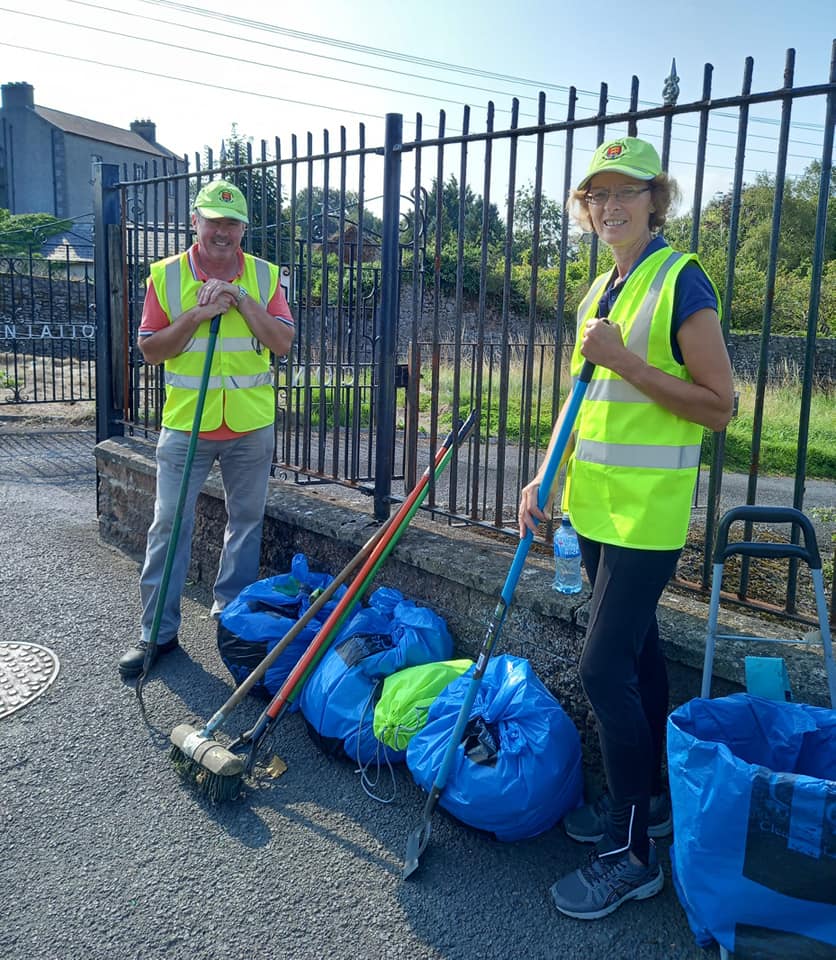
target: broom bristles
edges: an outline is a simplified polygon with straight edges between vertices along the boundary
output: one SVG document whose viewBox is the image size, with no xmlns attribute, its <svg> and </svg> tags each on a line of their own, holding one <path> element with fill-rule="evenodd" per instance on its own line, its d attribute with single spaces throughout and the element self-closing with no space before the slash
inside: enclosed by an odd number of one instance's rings
<svg viewBox="0 0 836 960">
<path fill-rule="evenodd" d="M 176 745 L 172 744 L 169 752 L 169 756 L 175 769 L 182 779 L 193 784 L 212 802 L 221 802 L 236 799 L 240 793 L 242 777 L 240 772 L 227 775 L 212 772 L 208 770 L 197 761 L 189 757 Z"/>
</svg>

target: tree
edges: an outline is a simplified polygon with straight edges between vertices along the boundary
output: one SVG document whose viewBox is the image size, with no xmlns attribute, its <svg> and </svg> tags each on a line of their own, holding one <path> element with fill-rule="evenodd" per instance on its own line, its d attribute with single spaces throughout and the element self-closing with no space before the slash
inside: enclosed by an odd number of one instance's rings
<svg viewBox="0 0 836 960">
<path fill-rule="evenodd" d="M 11 214 L 9 210 L 0 208 L 0 254 L 8 256 L 30 255 L 40 256 L 40 248 L 46 240 L 71 228 L 72 221 L 58 218 L 46 213 Z"/>
<path fill-rule="evenodd" d="M 529 262 L 533 243 L 535 220 L 535 191 L 533 185 L 530 181 L 517 191 L 514 208 L 514 226 L 513 259 L 515 263 Z M 559 259 L 562 216 L 563 212 L 560 204 L 541 194 L 540 205 L 539 266 L 544 267 L 554 266 Z"/>
<path fill-rule="evenodd" d="M 455 175 L 451 174 L 447 182 L 441 186 L 441 215 L 439 228 L 442 245 L 453 236 L 458 236 L 461 191 Z M 474 193 L 468 184 L 464 189 L 463 242 L 481 244 L 484 201 L 482 197 Z M 427 225 L 426 232 L 428 253 L 434 248 L 438 216 L 439 195 L 438 182 L 436 178 L 428 195 L 427 204 Z M 505 231 L 496 205 L 492 203 L 488 205 L 487 240 L 488 244 L 501 244 L 505 237 Z"/>
<path fill-rule="evenodd" d="M 772 333 L 802 334 L 806 327 L 820 188 L 821 164 L 814 160 L 799 177 L 787 179 L 784 186 L 778 240 L 774 294 L 770 305 Z M 762 327 L 766 298 L 765 275 L 771 251 L 775 189 L 775 177 L 762 172 L 752 183 L 743 186 L 739 200 L 739 213 L 731 325 L 733 330 L 757 331 Z M 731 192 L 717 194 L 701 213 L 699 251 L 703 263 L 723 294 L 729 255 L 729 233 L 734 198 Z M 836 258 L 836 203 L 831 189 L 825 228 L 823 273 L 825 278 L 833 275 L 829 268 Z M 665 237 L 676 249 L 687 249 L 690 240 L 692 217 L 687 214 L 671 220 L 665 229 Z M 831 330 L 835 319 L 829 286 L 824 280 L 820 307 L 820 326 L 823 331 Z M 834 171 L 831 185 L 836 189 L 836 175 Z"/>
<path fill-rule="evenodd" d="M 313 241 L 318 242 L 338 239 L 342 213 L 344 232 L 349 233 L 348 228 L 355 227 L 352 242 L 356 242 L 356 229 L 359 225 L 360 203 L 358 194 L 347 190 L 343 196 L 340 191 L 333 189 L 328 190 L 327 204 L 324 203 L 324 190 L 320 187 L 312 187 L 310 191 L 310 215 L 308 209 L 308 188 L 304 187 L 296 193 L 295 207 L 297 235 L 304 238 L 308 236 L 308 217 L 310 216 L 310 235 Z M 364 245 L 379 247 L 382 228 L 382 220 L 364 206 L 363 211 L 363 233 Z"/>
</svg>

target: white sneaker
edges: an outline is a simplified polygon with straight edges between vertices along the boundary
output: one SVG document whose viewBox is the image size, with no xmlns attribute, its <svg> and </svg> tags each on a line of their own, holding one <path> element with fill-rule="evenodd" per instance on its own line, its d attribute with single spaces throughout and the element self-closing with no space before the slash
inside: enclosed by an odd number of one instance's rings
<svg viewBox="0 0 836 960">
<path fill-rule="evenodd" d="M 211 610 L 210 615 L 213 619 L 218 620 L 220 619 L 220 616 L 226 605 L 226 602 L 220 601 L 216 599 L 213 603 Z"/>
</svg>

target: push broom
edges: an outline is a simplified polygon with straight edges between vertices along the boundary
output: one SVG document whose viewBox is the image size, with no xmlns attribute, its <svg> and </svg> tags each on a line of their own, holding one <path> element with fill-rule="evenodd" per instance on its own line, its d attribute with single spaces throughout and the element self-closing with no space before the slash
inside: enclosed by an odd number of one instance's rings
<svg viewBox="0 0 836 960">
<path fill-rule="evenodd" d="M 378 570 L 401 536 L 428 493 L 430 476 L 440 477 L 457 446 L 464 442 L 474 426 L 476 415 L 474 410 L 457 433 L 451 432 L 437 451 L 434 464 L 428 467 L 399 509 L 362 550 L 363 563 L 351 584 L 298 661 L 277 693 L 262 713 L 255 725 L 232 742 L 228 748 L 209 738 L 223 720 L 233 699 L 238 703 L 244 694 L 235 693 L 209 724 L 220 716 L 213 726 L 199 731 L 185 723 L 172 730 L 172 757 L 179 770 L 190 779 L 211 799 L 216 801 L 232 799 L 238 794 L 243 776 L 251 776 L 259 748 L 269 733 L 301 690 L 308 675 L 333 641 L 346 617 L 366 592 Z"/>
<path fill-rule="evenodd" d="M 458 716 L 454 730 L 425 804 L 422 821 L 408 836 L 402 878 L 409 878 L 419 867 L 419 859 L 429 842 L 432 815 L 445 787 L 483 676 L 507 614 L 533 539 L 533 532 L 529 529 L 520 541 L 478 654 L 476 666 Z M 548 458 L 538 493 L 538 506 L 542 511 L 548 502 L 554 481 L 575 424 L 576 418 L 595 365 L 585 361 L 570 398 L 557 438 Z"/>
<path fill-rule="evenodd" d="M 188 724 L 182 724 L 175 727 L 171 734 L 170 758 L 175 768 L 183 777 L 200 783 L 208 770 L 202 761 L 221 750 L 219 763 L 240 767 L 241 758 L 232 754 L 214 740 L 213 736 L 227 720 L 229 716 L 296 638 L 326 605 L 337 591 L 349 578 L 391 528 L 396 515 L 392 515 L 373 535 L 324 590 L 319 592 L 309 607 L 251 673 L 243 680 L 224 704 L 200 730 Z"/>
</svg>

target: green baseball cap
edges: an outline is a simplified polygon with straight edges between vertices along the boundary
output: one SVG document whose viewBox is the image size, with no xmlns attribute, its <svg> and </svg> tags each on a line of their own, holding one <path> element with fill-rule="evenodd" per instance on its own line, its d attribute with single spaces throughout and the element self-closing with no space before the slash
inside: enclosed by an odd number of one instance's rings
<svg viewBox="0 0 836 960">
<path fill-rule="evenodd" d="M 579 190 L 583 189 L 592 177 L 599 173 L 612 172 L 620 173 L 639 180 L 652 180 L 662 172 L 661 162 L 658 153 L 650 143 L 637 138 L 626 137 L 601 144 L 596 150 L 586 174 L 578 186 Z"/>
<path fill-rule="evenodd" d="M 203 217 L 207 219 L 229 218 L 241 221 L 245 224 L 249 223 L 246 199 L 241 191 L 233 184 L 224 180 L 214 180 L 202 188 L 197 195 L 194 204 L 194 209 Z"/>
</svg>

